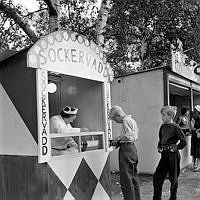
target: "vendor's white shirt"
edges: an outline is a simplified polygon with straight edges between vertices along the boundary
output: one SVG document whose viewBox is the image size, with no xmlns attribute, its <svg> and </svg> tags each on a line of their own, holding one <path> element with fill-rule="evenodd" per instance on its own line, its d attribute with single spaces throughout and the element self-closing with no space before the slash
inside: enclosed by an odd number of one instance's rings
<svg viewBox="0 0 200 200">
<path fill-rule="evenodd" d="M 123 120 L 121 133 L 120 134 L 120 138 L 124 137 L 125 135 L 126 140 L 121 140 L 121 142 L 135 142 L 138 138 L 138 130 L 139 132 L 136 121 L 130 116 L 132 115 L 127 115 Z"/>
<path fill-rule="evenodd" d="M 56 116 L 52 116 L 50 119 L 50 133 L 71 133 L 69 132 L 73 133 L 71 132 L 75 133 L 80 132 L 80 128 L 73 128 L 70 124 L 66 124 L 62 117 L 60 116 L 62 115 L 54 115 Z"/>
<path fill-rule="evenodd" d="M 51 142 L 52 152 L 53 155 L 60 155 L 64 154 L 68 152 L 78 152 L 78 146 L 76 142 L 74 141 L 73 137 L 67 136 L 69 137 L 51 138 Z M 56 115 L 50 118 L 50 132 L 51 134 L 56 133 L 62 133 L 60 134 L 69 133 L 75 133 L 80 132 L 80 128 L 73 128 L 70 124 L 66 124 L 62 117 L 60 115 Z"/>
</svg>

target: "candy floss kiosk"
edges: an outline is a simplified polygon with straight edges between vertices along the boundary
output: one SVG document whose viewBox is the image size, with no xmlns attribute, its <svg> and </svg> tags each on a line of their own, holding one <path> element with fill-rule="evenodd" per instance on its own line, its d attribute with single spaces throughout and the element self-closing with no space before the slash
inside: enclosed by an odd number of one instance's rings
<svg viewBox="0 0 200 200">
<path fill-rule="evenodd" d="M 102 53 L 99 49 L 93 42 L 89 42 L 86 38 L 76 33 L 68 31 L 59 31 L 50 34 L 44 37 L 37 42 L 29 49 L 17 53 L 0 61 L 0 173 L 0 200 L 27 200 L 31 199 L 44 200 L 111 200 L 110 175 L 109 162 L 110 158 L 109 154 L 111 150 L 108 145 L 108 140 L 112 138 L 111 123 L 108 117 L 108 111 L 110 107 L 110 80 L 112 77 L 112 72 Z M 75 127 L 86 127 L 90 130 L 87 132 L 59 134 L 49 133 L 49 118 L 53 115 L 59 114 L 62 108 L 67 105 L 79 108 L 77 117 L 73 125 Z M 53 156 L 51 150 L 51 138 L 64 138 L 69 136 L 74 138 L 78 146 L 78 152 L 61 155 Z"/>
</svg>

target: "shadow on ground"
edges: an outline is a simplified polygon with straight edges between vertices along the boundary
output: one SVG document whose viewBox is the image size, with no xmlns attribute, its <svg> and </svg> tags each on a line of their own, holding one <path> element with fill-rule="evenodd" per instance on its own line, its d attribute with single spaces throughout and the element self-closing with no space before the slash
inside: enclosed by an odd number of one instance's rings
<svg viewBox="0 0 200 200">
<path fill-rule="evenodd" d="M 189 167 L 184 168 L 181 173 L 179 179 L 178 197 L 177 200 L 200 200 L 200 172 L 194 172 L 191 170 L 191 166 L 187 166 Z M 152 179 L 152 175 L 148 174 L 139 174 L 139 178 L 141 194 L 141 200 L 150 200 L 152 199 L 153 191 Z M 113 172 L 111 173 L 112 181 L 112 200 L 123 200 L 123 198 L 120 187 L 119 178 L 119 173 L 117 172 Z M 166 179 L 163 186 L 162 200 L 168 200 L 169 198 L 170 193 L 169 188 L 170 190 L 170 184 L 168 179 Z"/>
</svg>

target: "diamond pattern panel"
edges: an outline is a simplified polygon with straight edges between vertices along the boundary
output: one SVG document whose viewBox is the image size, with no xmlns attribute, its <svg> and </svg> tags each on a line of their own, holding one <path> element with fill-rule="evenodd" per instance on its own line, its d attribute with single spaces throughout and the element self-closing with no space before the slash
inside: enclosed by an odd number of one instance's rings
<svg viewBox="0 0 200 200">
<path fill-rule="evenodd" d="M 62 182 L 65 186 L 67 188 L 69 188 L 70 185 L 82 160 L 82 158 L 80 157 L 73 157 L 59 156 L 60 157 L 55 157 L 51 159 L 48 163 L 50 167 L 51 167 L 54 172 Z"/>
<path fill-rule="evenodd" d="M 37 101 L 36 96 L 36 82 L 35 69 L 27 68 L 26 65 L 26 55 L 27 51 L 23 51 L 23 52 L 14 56 L 10 59 L 5 60 L 3 66 L 1 66 L 0 79 L 0 81 L 2 85 L 16 109 L 19 114 L 35 140 L 37 142 L 38 138 L 37 133 L 37 109 L 36 105 Z"/>
<path fill-rule="evenodd" d="M 101 184 L 99 182 L 96 187 L 95 191 L 93 195 L 92 200 L 110 200 L 110 198 L 106 192 L 103 188 Z"/>
<path fill-rule="evenodd" d="M 63 200 L 64 197 L 67 191 L 67 189 L 64 185 L 52 170 L 49 166 L 47 167 L 48 171 L 48 198 L 46 199 L 51 200 Z"/>
<path fill-rule="evenodd" d="M 107 160 L 108 154 L 107 152 L 88 152 L 88 153 L 84 155 L 84 157 L 87 163 L 90 167 L 93 172 L 97 178 L 98 179 L 100 179 L 100 177 L 102 173 L 104 166 Z"/>
<path fill-rule="evenodd" d="M 75 200 L 75 199 L 71 194 L 68 190 L 63 200 Z"/>
<path fill-rule="evenodd" d="M 111 190 L 110 186 L 111 188 L 110 183 L 111 183 L 110 170 L 110 166 L 109 168 L 110 164 L 110 156 L 108 156 L 106 163 L 104 167 L 100 178 L 99 181 L 108 195 L 109 195 L 110 198 L 111 196 Z"/>
<path fill-rule="evenodd" d="M 0 83 L 0 114 L 1 112 L 0 119 L 0 125 L 1 129 L 0 134 L 0 154 L 19 155 L 26 155 L 37 156 L 37 148 L 38 150 L 37 144 L 31 134 L 29 130 L 17 110 L 15 106 L 4 89 Z"/>
<path fill-rule="evenodd" d="M 90 200 L 92 197 L 98 181 L 96 177 L 88 165 L 84 158 L 83 158 L 77 171 L 75 175 L 69 188 L 70 193 L 74 196 L 76 200 Z"/>
</svg>

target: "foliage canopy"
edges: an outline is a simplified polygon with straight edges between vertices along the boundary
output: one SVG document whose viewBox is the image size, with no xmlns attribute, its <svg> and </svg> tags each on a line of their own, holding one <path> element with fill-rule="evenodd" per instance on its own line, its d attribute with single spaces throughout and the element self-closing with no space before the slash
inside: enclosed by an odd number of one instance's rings
<svg viewBox="0 0 200 200">
<path fill-rule="evenodd" d="M 172 43 L 178 49 L 180 39 L 183 45 L 183 51 L 188 55 L 188 63 L 190 59 L 200 62 L 200 2 L 197 0 L 123 0 L 103 0 L 102 3 L 111 3 L 108 10 L 109 17 L 103 32 L 104 40 L 102 47 L 107 56 L 109 62 L 117 75 L 152 68 L 171 65 L 171 47 Z M 3 10 L 5 5 L 12 9 L 25 23 L 22 25 L 28 24 L 38 38 L 49 33 L 49 17 L 48 2 L 51 0 L 37 0 L 39 3 L 39 10 L 33 13 L 31 13 L 26 9 L 19 5 L 13 5 L 12 0 L 0 0 L 0 52 L 6 49 L 13 49 L 18 50 L 30 45 L 33 42 L 21 28 L 19 24 Z M 59 25 L 61 29 L 68 29 L 77 32 L 86 36 L 90 39 L 97 42 L 97 26 L 99 10 L 96 6 L 96 0 L 60 0 L 60 10 Z"/>
<path fill-rule="evenodd" d="M 200 2 L 196 0 L 122 0 L 112 0 L 112 6 L 105 33 L 105 50 L 108 54 L 109 61 L 113 66 L 117 74 L 123 74 L 129 71 L 135 71 L 158 67 L 159 66 L 170 66 L 171 58 L 170 45 L 173 44 L 178 47 L 177 43 L 178 39 L 183 43 L 183 49 L 189 58 L 194 60 L 200 62 L 200 15 Z"/>
</svg>

